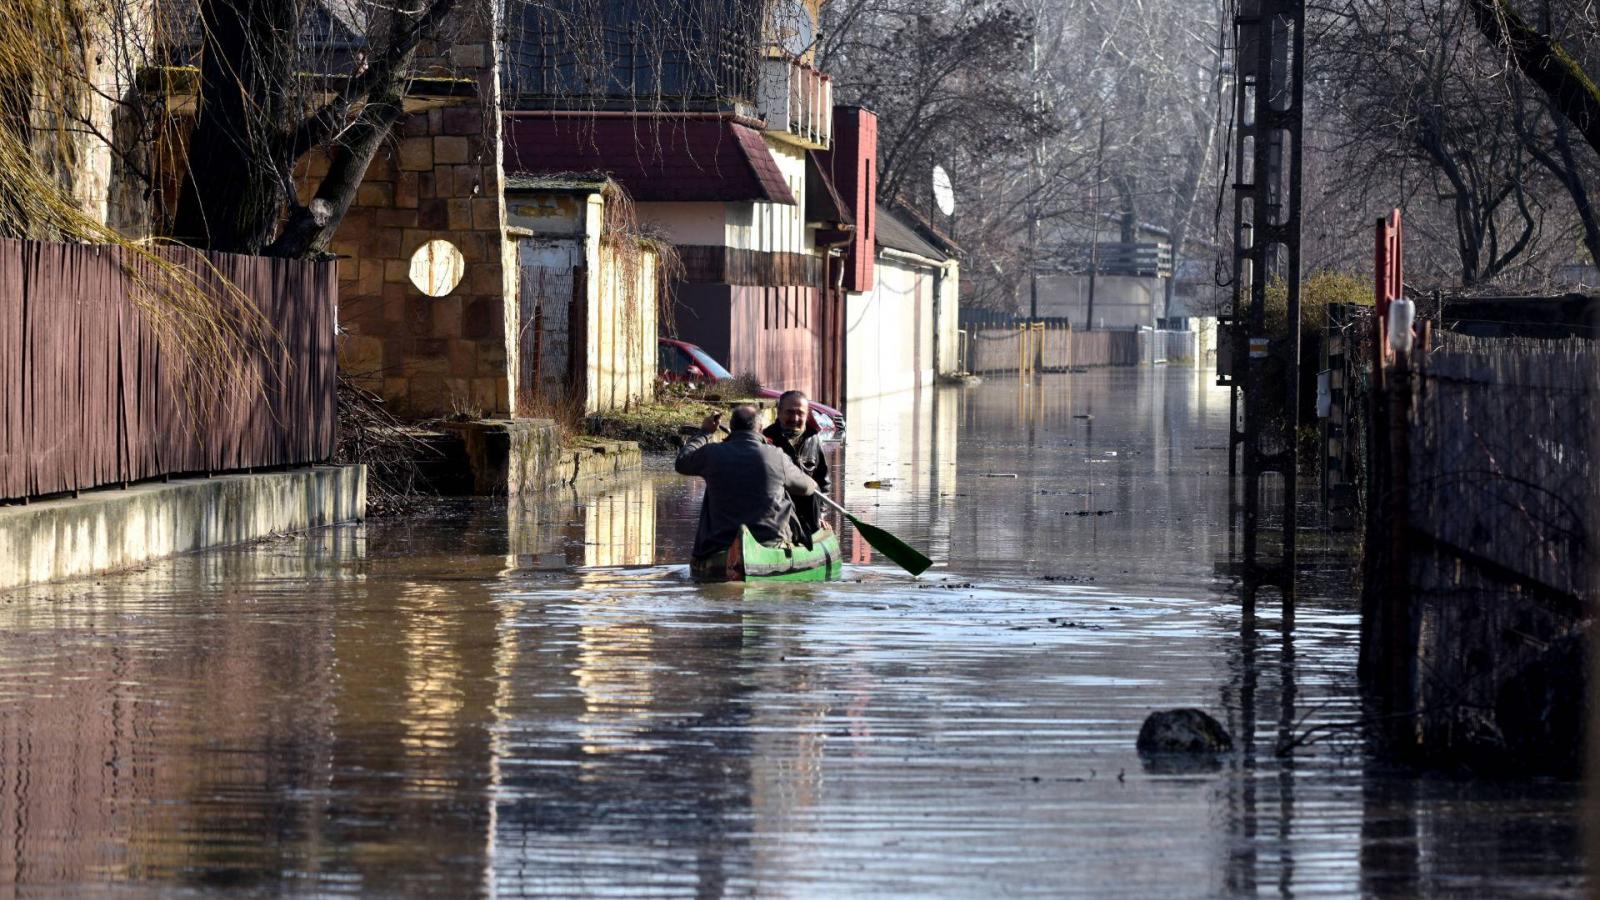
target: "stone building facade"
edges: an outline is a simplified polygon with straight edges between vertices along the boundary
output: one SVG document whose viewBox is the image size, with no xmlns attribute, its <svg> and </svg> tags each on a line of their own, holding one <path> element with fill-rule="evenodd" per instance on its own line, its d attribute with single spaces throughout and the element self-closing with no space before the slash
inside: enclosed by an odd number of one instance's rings
<svg viewBox="0 0 1600 900">
<path fill-rule="evenodd" d="M 422 417 L 466 413 L 477 417 L 515 414 L 516 353 L 508 338 L 514 334 L 515 274 L 506 228 L 499 106 L 500 79 L 494 41 L 498 5 L 485 0 L 462 4 L 435 48 L 423 48 L 408 108 L 410 112 L 372 163 L 332 245 L 340 257 L 340 369 L 358 385 L 382 396 L 399 416 Z M 441 296 L 431 296 L 411 278 L 415 261 L 432 241 L 445 241 L 459 251 L 460 280 Z M 326 172 L 326 160 L 310 160 L 307 173 L 314 178 Z"/>
</svg>

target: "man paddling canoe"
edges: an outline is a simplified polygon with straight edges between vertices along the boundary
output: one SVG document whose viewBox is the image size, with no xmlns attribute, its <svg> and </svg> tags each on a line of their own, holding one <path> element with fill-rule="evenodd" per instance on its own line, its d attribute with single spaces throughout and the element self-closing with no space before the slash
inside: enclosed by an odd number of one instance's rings
<svg viewBox="0 0 1600 900">
<path fill-rule="evenodd" d="M 706 486 L 691 562 L 691 570 L 699 577 L 721 577 L 728 549 L 739 536 L 740 526 L 748 527 L 754 539 L 766 545 L 788 540 L 800 533 L 790 493 L 808 497 L 817 490 L 817 484 L 781 450 L 767 443 L 756 429 L 758 413 L 753 406 L 741 405 L 733 409 L 729 423 L 730 435 L 720 443 L 711 443 L 722 415 L 708 415 L 701 425 L 701 433 L 687 440 L 676 457 L 675 468 L 679 474 L 704 477 Z"/>
</svg>

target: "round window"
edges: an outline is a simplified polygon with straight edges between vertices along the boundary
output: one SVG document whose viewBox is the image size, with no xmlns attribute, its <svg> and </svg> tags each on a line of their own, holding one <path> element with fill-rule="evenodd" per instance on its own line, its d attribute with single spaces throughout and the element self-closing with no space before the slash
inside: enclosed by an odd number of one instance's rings
<svg viewBox="0 0 1600 900">
<path fill-rule="evenodd" d="M 411 257 L 409 277 L 412 283 L 425 294 L 434 297 L 442 297 L 451 292 L 460 282 L 464 273 L 464 257 L 456 246 L 445 240 L 430 240 L 417 249 Z"/>
</svg>

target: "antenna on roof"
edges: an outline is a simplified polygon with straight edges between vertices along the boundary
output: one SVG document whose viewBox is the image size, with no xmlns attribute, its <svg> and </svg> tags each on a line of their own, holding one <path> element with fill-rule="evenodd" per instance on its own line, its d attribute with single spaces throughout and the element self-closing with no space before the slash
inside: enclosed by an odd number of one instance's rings
<svg viewBox="0 0 1600 900">
<path fill-rule="evenodd" d="M 936 205 L 940 212 L 946 216 L 952 215 L 955 209 L 955 199 L 950 176 L 942 166 L 935 164 L 932 171 L 932 189 Z"/>
</svg>

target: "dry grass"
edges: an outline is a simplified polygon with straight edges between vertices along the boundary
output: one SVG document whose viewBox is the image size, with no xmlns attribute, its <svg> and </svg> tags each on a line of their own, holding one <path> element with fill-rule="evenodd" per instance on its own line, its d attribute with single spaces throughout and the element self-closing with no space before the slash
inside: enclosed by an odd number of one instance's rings
<svg viewBox="0 0 1600 900">
<path fill-rule="evenodd" d="M 714 413 L 726 414 L 730 404 L 745 401 L 756 403 L 769 403 L 756 397 L 753 392 L 740 392 L 742 379 L 734 379 L 703 389 L 687 389 L 679 385 L 663 385 L 658 389 L 656 401 L 624 410 L 589 416 L 582 423 L 587 435 L 609 439 L 637 441 L 646 451 L 669 451 L 680 447 L 685 433 L 697 429 L 705 416 Z"/>
<path fill-rule="evenodd" d="M 590 416 L 584 422 L 588 435 L 610 439 L 637 441 L 643 450 L 654 451 L 675 450 L 682 442 L 682 431 L 686 428 L 697 428 L 706 415 L 716 412 L 725 412 L 725 406 L 697 399 L 670 397 L 650 404 L 641 404 L 631 409 Z"/>
</svg>

